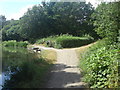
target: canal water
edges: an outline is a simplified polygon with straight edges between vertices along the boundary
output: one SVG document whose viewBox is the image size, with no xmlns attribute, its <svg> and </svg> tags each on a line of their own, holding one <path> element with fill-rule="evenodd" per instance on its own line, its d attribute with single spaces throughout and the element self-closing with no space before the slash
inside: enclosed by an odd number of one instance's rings
<svg viewBox="0 0 120 90">
<path fill-rule="evenodd" d="M 38 59 L 40 56 L 40 54 L 36 53 L 33 52 L 28 50 L 25 48 L 19 48 L 7 47 L 3 47 L 2 50 L 2 73 L 0 73 L 0 90 L 2 89 L 2 86 L 4 86 L 6 82 L 10 80 L 11 79 L 11 75 L 14 74 L 20 70 L 20 66 L 21 66 L 23 62 L 27 61 L 27 62 L 31 61 L 35 59 Z"/>
</svg>

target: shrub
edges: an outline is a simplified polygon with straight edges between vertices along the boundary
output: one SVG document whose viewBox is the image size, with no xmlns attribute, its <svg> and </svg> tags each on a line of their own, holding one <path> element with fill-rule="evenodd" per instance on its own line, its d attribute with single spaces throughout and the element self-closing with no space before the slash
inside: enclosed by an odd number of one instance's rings
<svg viewBox="0 0 120 90">
<path fill-rule="evenodd" d="M 106 44 L 105 46 L 105 43 L 101 41 L 100 40 L 97 44 L 92 46 L 86 53 L 82 58 L 80 65 L 80 66 L 82 69 L 84 73 L 84 77 L 83 80 L 88 83 L 91 88 L 117 88 L 118 86 L 118 64 L 117 60 L 118 56 L 118 49 L 116 49 L 116 45 L 108 45 Z M 97 47 L 98 46 L 100 47 Z"/>
<path fill-rule="evenodd" d="M 18 42 L 15 40 L 8 40 L 10 41 L 6 41 L 2 42 L 2 45 L 6 47 L 25 47 L 26 48 L 28 44 L 28 42 L 26 41 L 22 41 Z"/>
<path fill-rule="evenodd" d="M 23 41 L 25 42 L 21 41 L 17 43 L 19 44 L 16 46 L 21 47 L 27 47 L 28 43 L 27 41 Z"/>
<path fill-rule="evenodd" d="M 82 46 L 90 43 L 94 41 L 93 40 L 85 37 L 81 38 L 82 37 L 58 37 L 56 40 L 57 44 L 60 44 L 62 46 L 60 47 L 66 48 L 70 48 Z"/>
<path fill-rule="evenodd" d="M 41 44 L 45 44 L 45 46 L 57 48 L 68 48 L 77 47 L 88 44 L 94 41 L 92 37 L 88 36 L 90 37 L 87 36 L 83 37 L 77 37 L 67 34 L 63 34 L 65 35 L 59 35 L 61 36 L 55 35 L 57 36 L 52 36 L 38 40 L 37 39 L 36 43 Z"/>
<path fill-rule="evenodd" d="M 55 45 L 55 39 L 57 38 L 57 34 L 56 36 L 50 36 L 46 38 L 39 39 L 35 42 L 38 44 L 44 44 L 46 46 L 50 47 L 54 47 Z M 46 43 L 50 42 L 49 43 L 49 44 Z"/>
<path fill-rule="evenodd" d="M 113 40 L 110 41 L 116 41 L 117 39 L 119 27 L 118 26 L 119 21 L 117 20 L 120 20 L 120 17 L 119 19 L 118 15 L 120 12 L 118 9 L 120 6 L 120 2 L 112 2 L 110 3 L 102 3 L 99 5 L 98 6 L 95 10 L 96 11 L 92 14 L 93 22 L 93 23 L 95 27 L 95 29 L 94 29 L 97 33 L 99 35 L 103 38 L 105 38 L 105 37 Z"/>
</svg>

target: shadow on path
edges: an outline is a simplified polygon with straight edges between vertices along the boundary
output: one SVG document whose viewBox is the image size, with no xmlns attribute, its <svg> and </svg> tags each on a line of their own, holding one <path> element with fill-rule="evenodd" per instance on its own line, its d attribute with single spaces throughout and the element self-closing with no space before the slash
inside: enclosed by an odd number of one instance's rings
<svg viewBox="0 0 120 90">
<path fill-rule="evenodd" d="M 74 66 L 69 66 L 62 64 L 56 64 L 51 68 L 51 72 L 48 73 L 47 78 L 47 82 L 45 88 L 84 88 L 84 83 L 80 81 L 81 76 L 80 72 L 77 72 L 78 67 Z M 75 70 L 72 72 L 70 71 Z"/>
</svg>

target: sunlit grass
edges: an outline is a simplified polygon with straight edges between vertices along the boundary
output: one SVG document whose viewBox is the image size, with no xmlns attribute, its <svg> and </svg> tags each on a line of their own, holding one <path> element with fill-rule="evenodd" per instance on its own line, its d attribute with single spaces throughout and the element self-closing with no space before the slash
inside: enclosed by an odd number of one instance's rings
<svg viewBox="0 0 120 90">
<path fill-rule="evenodd" d="M 41 57 L 47 59 L 45 60 L 49 60 L 53 62 L 57 60 L 57 54 L 55 50 L 43 50 L 41 53 Z"/>
</svg>

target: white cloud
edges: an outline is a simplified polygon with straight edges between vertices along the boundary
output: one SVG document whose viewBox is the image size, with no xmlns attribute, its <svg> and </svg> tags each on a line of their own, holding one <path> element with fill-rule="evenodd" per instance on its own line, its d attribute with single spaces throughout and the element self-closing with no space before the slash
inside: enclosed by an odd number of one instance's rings
<svg viewBox="0 0 120 90">
<path fill-rule="evenodd" d="M 28 8 L 31 8 L 35 5 L 29 5 L 27 6 L 26 6 L 22 8 L 16 13 L 14 13 L 7 18 L 8 20 L 13 19 L 17 20 L 24 15 L 25 12 L 27 12 Z"/>
<path fill-rule="evenodd" d="M 116 2 L 120 0 L 86 0 L 86 2 L 90 2 L 94 7 L 96 7 L 102 2 Z"/>
<path fill-rule="evenodd" d="M 86 0 L 86 2 L 90 2 L 94 7 L 97 7 L 98 4 L 100 4 L 100 0 Z"/>
</svg>

